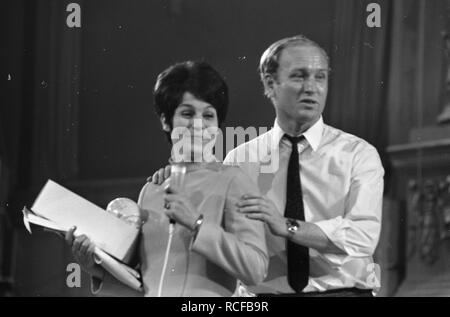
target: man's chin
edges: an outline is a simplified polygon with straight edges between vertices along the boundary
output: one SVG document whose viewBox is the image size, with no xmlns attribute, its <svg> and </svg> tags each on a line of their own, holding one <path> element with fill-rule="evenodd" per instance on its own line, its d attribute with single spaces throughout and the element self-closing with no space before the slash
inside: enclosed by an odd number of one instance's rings
<svg viewBox="0 0 450 317">
<path fill-rule="evenodd" d="M 297 120 L 296 121 L 304 123 L 312 123 L 317 121 L 320 117 L 321 113 L 316 110 L 304 109 L 302 109 L 295 114 L 295 116 Z"/>
</svg>

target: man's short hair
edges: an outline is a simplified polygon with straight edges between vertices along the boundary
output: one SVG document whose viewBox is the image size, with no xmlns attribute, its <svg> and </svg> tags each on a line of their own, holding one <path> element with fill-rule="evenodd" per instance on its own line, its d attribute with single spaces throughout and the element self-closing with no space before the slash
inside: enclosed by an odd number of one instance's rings
<svg viewBox="0 0 450 317">
<path fill-rule="evenodd" d="M 260 60 L 259 71 L 262 82 L 264 83 L 265 77 L 266 75 L 270 75 L 276 79 L 276 77 L 279 65 L 279 61 L 281 54 L 284 49 L 288 47 L 299 46 L 310 46 L 318 48 L 324 56 L 329 65 L 329 57 L 325 50 L 321 46 L 315 42 L 302 35 L 296 35 L 296 36 L 285 38 L 278 41 L 272 44 L 262 55 Z"/>
<path fill-rule="evenodd" d="M 171 66 L 158 75 L 154 90 L 154 102 L 155 110 L 158 116 L 164 115 L 171 130 L 173 129 L 172 120 L 176 109 L 180 104 L 185 92 L 189 92 L 198 99 L 208 103 L 215 108 L 217 113 L 219 126 L 221 125 L 226 116 L 228 105 L 228 88 L 226 82 L 216 70 L 206 62 L 186 61 Z"/>
</svg>

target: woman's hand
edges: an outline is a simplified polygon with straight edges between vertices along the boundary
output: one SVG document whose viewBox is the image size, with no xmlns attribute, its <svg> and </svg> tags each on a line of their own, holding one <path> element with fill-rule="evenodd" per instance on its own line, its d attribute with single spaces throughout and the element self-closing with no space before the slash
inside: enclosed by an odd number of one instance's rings
<svg viewBox="0 0 450 317">
<path fill-rule="evenodd" d="M 181 194 L 177 193 L 166 193 L 164 196 L 165 203 L 164 207 L 167 216 L 190 230 L 194 230 L 196 221 L 198 217 L 198 213 L 195 207 L 191 203 L 189 199 L 185 196 Z"/>
<path fill-rule="evenodd" d="M 102 276 L 102 271 L 100 267 L 95 263 L 94 258 L 94 254 L 95 246 L 86 235 L 81 235 L 77 237 L 74 237 L 74 232 L 76 229 L 76 227 L 72 227 L 66 234 L 65 239 L 67 244 L 71 247 L 72 253 L 75 259 L 81 266 L 83 270 L 91 275 L 98 277 Z"/>
</svg>

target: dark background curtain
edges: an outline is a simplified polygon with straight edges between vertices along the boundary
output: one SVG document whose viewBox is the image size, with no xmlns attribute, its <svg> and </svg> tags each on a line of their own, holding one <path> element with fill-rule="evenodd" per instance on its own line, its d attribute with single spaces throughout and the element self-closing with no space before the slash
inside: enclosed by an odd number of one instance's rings
<svg viewBox="0 0 450 317">
<path fill-rule="evenodd" d="M 448 18 L 445 13 L 449 0 L 380 0 L 382 28 L 366 27 L 366 6 L 373 1 L 347 0 L 283 1 L 269 0 L 185 1 L 181 0 L 133 1 L 108 0 L 80 1 L 82 25 L 80 29 L 66 27 L 66 6 L 73 1 L 55 0 L 7 0 L 2 4 L 0 66 L 0 160 L 1 164 L 0 215 L 0 276 L 13 277 L 15 295 L 72 295 L 87 294 L 87 285 L 78 291 L 65 288 L 65 265 L 72 260 L 63 242 L 47 235 L 29 237 L 22 228 L 20 211 L 24 204 L 30 206 L 38 191 L 47 179 L 51 178 L 102 206 L 120 194 L 135 199 L 146 177 L 167 161 L 169 149 L 152 108 L 152 89 L 156 75 L 171 63 L 188 59 L 207 60 L 225 76 L 230 88 L 231 105 L 225 126 L 272 127 L 275 112 L 263 93 L 257 72 L 259 58 L 264 49 L 274 41 L 287 36 L 303 34 L 318 42 L 330 53 L 333 70 L 324 118 L 327 123 L 363 138 L 376 146 L 382 156 L 389 182 L 389 164 L 385 154 L 386 145 L 408 142 L 408 131 L 419 124 L 432 124 L 440 110 L 443 69 L 443 58 L 440 31 Z"/>
<path fill-rule="evenodd" d="M 340 2 L 335 11 L 336 27 L 333 31 L 333 41 L 331 50 L 332 58 L 332 88 L 329 98 L 329 102 L 324 115 L 330 124 L 341 128 L 366 140 L 377 147 L 382 157 L 385 167 L 388 163 L 384 150 L 388 143 L 388 128 L 380 129 L 388 117 L 387 102 L 389 59 L 392 1 L 377 1 L 381 9 L 381 28 L 370 28 L 366 26 L 367 13 L 366 8 L 371 1 L 347 1 Z"/>
</svg>

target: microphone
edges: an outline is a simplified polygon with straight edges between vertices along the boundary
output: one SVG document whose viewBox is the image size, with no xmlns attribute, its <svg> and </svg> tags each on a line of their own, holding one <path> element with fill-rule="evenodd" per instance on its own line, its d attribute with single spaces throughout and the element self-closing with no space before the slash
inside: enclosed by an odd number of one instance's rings
<svg viewBox="0 0 450 317">
<path fill-rule="evenodd" d="M 166 193 L 178 193 L 183 190 L 186 171 L 186 166 L 178 164 L 171 164 L 171 172 L 168 183 L 165 188 Z M 169 217 L 169 236 L 167 244 L 164 258 L 162 271 L 159 284 L 158 289 L 157 297 L 161 297 L 164 280 L 166 273 L 168 262 L 174 231 L 176 221 Z"/>
<path fill-rule="evenodd" d="M 165 188 L 166 193 L 177 193 L 181 192 L 184 188 L 185 177 L 186 173 L 186 167 L 185 165 L 177 164 L 172 164 L 171 166 L 169 180 Z M 170 218 L 169 223 L 173 226 L 176 222 L 174 219 Z"/>
</svg>

